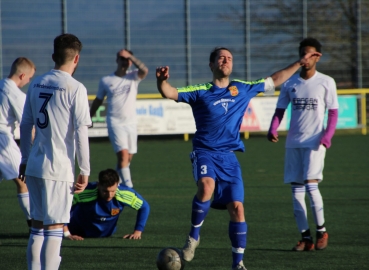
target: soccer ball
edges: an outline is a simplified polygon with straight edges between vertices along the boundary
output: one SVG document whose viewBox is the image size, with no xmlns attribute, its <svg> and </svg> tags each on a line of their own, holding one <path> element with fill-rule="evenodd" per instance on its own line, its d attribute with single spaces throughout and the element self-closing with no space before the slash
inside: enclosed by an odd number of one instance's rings
<svg viewBox="0 0 369 270">
<path fill-rule="evenodd" d="M 182 252 L 180 249 L 175 248 L 171 247 L 167 247 L 167 248 L 162 249 L 157 256 L 157 261 L 156 259 L 157 266 L 159 270 L 183 270 L 184 268 L 184 262 Z"/>
</svg>

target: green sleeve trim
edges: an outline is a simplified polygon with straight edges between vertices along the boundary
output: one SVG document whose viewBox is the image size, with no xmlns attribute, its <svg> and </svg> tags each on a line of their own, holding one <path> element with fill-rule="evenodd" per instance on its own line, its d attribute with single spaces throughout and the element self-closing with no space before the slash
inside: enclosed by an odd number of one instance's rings
<svg viewBox="0 0 369 270">
<path fill-rule="evenodd" d="M 98 192 L 97 188 L 91 190 L 87 190 L 85 189 L 82 193 L 78 194 L 74 194 L 73 199 L 72 205 L 74 205 L 78 203 L 84 203 L 92 201 L 97 200 Z"/>
<path fill-rule="evenodd" d="M 207 91 L 208 90 L 213 86 L 211 83 L 207 83 L 205 84 L 201 84 L 190 86 L 178 88 L 177 89 L 179 93 L 187 92 L 191 92 L 203 90 Z"/>
<path fill-rule="evenodd" d="M 139 210 L 143 204 L 143 201 L 139 198 L 136 195 L 136 194 L 130 191 L 124 190 L 120 190 L 118 189 L 116 193 L 115 197 L 117 200 L 130 206 L 134 209 L 137 210 Z"/>
<path fill-rule="evenodd" d="M 232 80 L 238 82 L 251 85 L 263 83 L 265 82 L 265 79 L 261 78 L 261 79 L 253 81 L 245 81 L 236 79 Z"/>
</svg>

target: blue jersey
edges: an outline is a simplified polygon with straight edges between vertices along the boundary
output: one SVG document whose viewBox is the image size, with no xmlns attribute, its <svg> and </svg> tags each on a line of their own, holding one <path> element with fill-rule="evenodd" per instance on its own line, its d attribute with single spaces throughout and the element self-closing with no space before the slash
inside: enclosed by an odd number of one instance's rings
<svg viewBox="0 0 369 270">
<path fill-rule="evenodd" d="M 260 80 L 249 82 L 238 80 L 232 80 L 228 86 L 224 88 L 220 88 L 212 83 L 201 84 L 197 85 L 178 88 L 178 102 L 188 103 L 192 108 L 197 130 L 193 139 L 193 150 L 199 150 L 203 149 L 215 151 L 240 151 L 244 152 L 245 148 L 243 143 L 240 139 L 240 135 L 239 131 L 245 111 L 251 99 L 261 92 L 264 92 L 264 78 Z"/>
<path fill-rule="evenodd" d="M 135 190 L 119 184 L 115 197 L 110 201 L 106 201 L 98 197 L 97 183 L 89 183 L 85 190 L 79 194 L 74 194 L 70 223 L 67 225 L 71 233 L 77 235 L 84 237 L 105 237 L 110 236 L 115 233 L 118 219 L 125 207 L 128 206 L 138 211 L 135 228 L 135 230 L 143 231 L 149 214 L 150 208 L 148 203 Z"/>
</svg>

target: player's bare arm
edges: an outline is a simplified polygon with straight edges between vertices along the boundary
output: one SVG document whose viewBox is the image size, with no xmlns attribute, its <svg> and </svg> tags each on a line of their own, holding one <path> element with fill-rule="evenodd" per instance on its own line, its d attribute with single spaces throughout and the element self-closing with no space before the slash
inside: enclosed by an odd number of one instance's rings
<svg viewBox="0 0 369 270">
<path fill-rule="evenodd" d="M 77 181 L 74 186 L 74 193 L 78 194 L 84 191 L 88 183 L 88 178 L 90 177 L 86 175 L 82 175 L 80 174 L 79 173 Z"/>
<path fill-rule="evenodd" d="M 90 108 L 90 115 L 92 118 L 95 114 L 97 110 L 101 105 L 103 101 L 104 100 L 98 99 L 100 98 L 95 98 Z"/>
<path fill-rule="evenodd" d="M 178 90 L 170 85 L 168 81 L 169 77 L 169 67 L 167 66 L 163 66 L 161 67 L 157 67 L 156 70 L 157 86 L 158 90 L 162 96 L 162 97 L 174 100 L 178 100 Z"/>
<path fill-rule="evenodd" d="M 64 225 L 63 230 L 63 235 L 64 239 L 72 240 L 76 240 L 79 241 L 84 240 L 84 238 L 78 235 L 72 235 L 69 230 L 67 225 Z"/>
<path fill-rule="evenodd" d="M 321 53 L 317 52 L 310 52 L 312 53 L 308 53 L 305 55 L 299 60 L 290 65 L 284 69 L 278 71 L 274 73 L 270 76 L 273 80 L 275 86 L 279 86 L 283 83 L 295 73 L 299 68 L 305 64 L 310 57 L 318 57 L 322 55 Z"/>
<path fill-rule="evenodd" d="M 147 75 L 148 73 L 148 69 L 144 63 L 128 51 L 124 49 L 120 51 L 119 55 L 130 60 L 138 69 L 138 76 L 140 79 L 144 79 Z"/>
<path fill-rule="evenodd" d="M 132 239 L 137 240 L 141 239 L 142 232 L 137 230 L 135 230 L 132 234 L 128 234 L 122 237 L 125 239 Z"/>
</svg>

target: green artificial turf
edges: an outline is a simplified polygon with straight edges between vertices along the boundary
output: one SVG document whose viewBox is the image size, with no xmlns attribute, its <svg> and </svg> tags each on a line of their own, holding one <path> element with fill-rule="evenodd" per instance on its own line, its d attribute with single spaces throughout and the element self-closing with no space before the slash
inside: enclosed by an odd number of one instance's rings
<svg viewBox="0 0 369 270">
<path fill-rule="evenodd" d="M 245 212 L 248 225 L 248 237 L 244 260 L 245 265 L 249 270 L 270 269 L 293 269 L 336 270 L 369 269 L 368 257 L 369 253 L 369 136 L 355 135 L 336 135 L 333 140 L 333 146 L 327 152 L 324 174 L 324 181 L 319 185 L 324 200 L 326 224 L 329 235 L 329 245 L 327 250 L 297 253 L 290 250 L 300 238 L 293 216 L 290 187 L 283 184 L 284 136 L 277 145 L 267 141 L 264 136 L 251 135 L 250 139 L 244 141 L 247 149 L 246 153 L 237 153 L 243 172 L 245 188 Z M 151 212 L 142 239 L 138 241 L 122 239 L 122 235 L 133 232 L 136 211 L 127 208 L 121 215 L 116 234 L 109 238 L 74 241 L 63 240 L 61 252 L 62 260 L 60 269 L 156 269 L 156 256 L 162 248 L 171 246 L 181 248 L 190 228 L 191 203 L 197 188 L 193 181 L 189 153 L 192 148 L 190 142 L 185 142 L 179 137 L 139 137 L 138 152 L 131 163 L 131 171 L 134 187 L 150 204 Z M 17 201 L 15 184 L 10 181 L 0 183 L 0 269 L 26 269 L 26 250 L 28 239 L 28 229 Z M 186 264 L 185 269 L 199 270 L 207 269 L 218 270 L 231 269 L 231 248 L 228 236 L 228 215 L 226 211 L 210 210 L 201 230 L 201 243 L 192 262 Z M 96 139 L 90 141 L 91 161 L 91 181 L 95 180 L 100 170 L 108 168 L 115 168 L 116 158 L 108 139 Z M 314 225 L 310 209 L 308 206 L 309 222 L 314 233 Z"/>
</svg>

